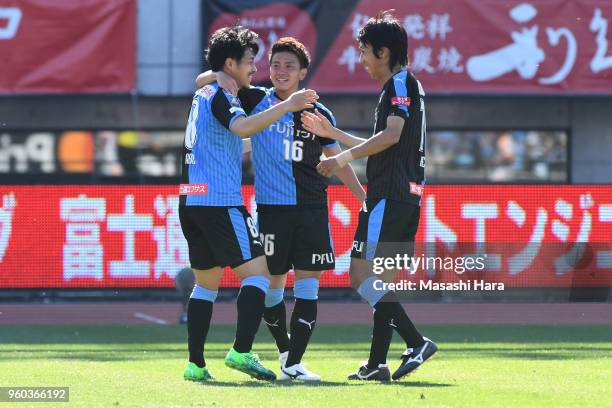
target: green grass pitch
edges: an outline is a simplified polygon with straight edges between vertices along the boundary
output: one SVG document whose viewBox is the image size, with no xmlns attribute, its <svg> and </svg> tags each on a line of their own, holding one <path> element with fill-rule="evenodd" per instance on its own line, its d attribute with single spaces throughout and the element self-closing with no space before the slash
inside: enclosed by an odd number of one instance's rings
<svg viewBox="0 0 612 408">
<path fill-rule="evenodd" d="M 423 326 L 421 331 L 439 343 L 439 353 L 411 376 L 399 382 L 390 384 L 349 382 L 344 378 L 367 357 L 369 346 L 369 328 L 365 326 L 317 326 L 305 358 L 309 368 L 321 375 L 324 381 L 318 385 L 257 382 L 224 367 L 222 360 L 233 338 L 233 327 L 215 326 L 211 328 L 207 350 L 207 365 L 218 380 L 205 385 L 183 381 L 182 372 L 186 361 L 185 326 L 110 326 L 0 326 L 0 386 L 70 386 L 70 403 L 0 403 L 1 407 L 49 406 L 70 407 L 284 407 L 375 407 L 523 407 L 612 406 L 612 326 Z M 263 362 L 278 373 L 277 352 L 266 329 L 262 325 L 254 348 Z M 390 369 L 396 369 L 402 349 L 396 334 L 389 357 Z"/>
</svg>

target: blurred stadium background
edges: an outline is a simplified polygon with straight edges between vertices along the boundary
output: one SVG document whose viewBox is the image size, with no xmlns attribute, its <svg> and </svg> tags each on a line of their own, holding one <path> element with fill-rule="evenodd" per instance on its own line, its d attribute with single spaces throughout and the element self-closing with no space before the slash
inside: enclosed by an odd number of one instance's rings
<svg viewBox="0 0 612 408">
<path fill-rule="evenodd" d="M 0 151 L 0 301 L 136 300 L 180 302 L 172 279 L 189 262 L 176 211 L 182 140 L 196 75 L 204 69 L 203 53 L 208 35 L 217 28 L 237 21 L 261 34 L 257 83 L 267 84 L 267 51 L 275 39 L 291 34 L 304 42 L 315 59 L 304 85 L 316 89 L 342 128 L 366 137 L 371 133 L 379 86 L 361 69 L 354 40 L 357 28 L 381 9 L 393 9 L 408 31 L 411 67 L 427 91 L 427 179 L 419 237 L 424 254 L 488 253 L 494 259 L 487 272 L 471 276 L 507 284 L 504 293 L 414 292 L 409 300 L 433 302 L 472 301 L 609 301 L 612 276 L 612 50 L 612 1 L 475 1 L 299 0 L 287 1 L 205 0 L 128 0 L 88 1 L 0 0 Z M 348 256 L 356 224 L 358 205 L 343 186 L 331 185 L 329 206 L 338 267 L 324 274 L 322 299 L 331 300 L 356 299 L 347 286 Z M 251 160 L 244 157 L 244 194 L 247 207 L 254 213 Z M 457 280 L 457 275 L 422 269 L 412 279 Z M 238 281 L 229 272 L 223 282 L 227 299 L 233 297 Z M 365 184 L 365 160 L 353 165 Z"/>
</svg>

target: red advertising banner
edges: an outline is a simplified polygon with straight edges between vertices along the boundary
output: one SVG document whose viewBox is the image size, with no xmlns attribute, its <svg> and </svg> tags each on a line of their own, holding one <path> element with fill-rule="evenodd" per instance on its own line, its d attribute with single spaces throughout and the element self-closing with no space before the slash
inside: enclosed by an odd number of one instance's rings
<svg viewBox="0 0 612 408">
<path fill-rule="evenodd" d="M 401 2 L 390 0 L 341 0 L 330 2 L 315 0 L 294 0 L 254 2 L 246 0 L 211 0 L 204 3 L 203 22 L 204 44 L 215 29 L 238 22 L 260 34 L 260 51 L 256 57 L 258 69 L 253 81 L 259 84 L 268 80 L 267 52 L 278 38 L 289 35 L 297 37 L 307 46 L 314 58 L 306 85 L 324 93 L 378 93 L 381 85 L 369 78 L 359 62 L 359 52 L 355 39 L 359 30 L 367 20 L 381 10 L 395 9 L 394 13 L 408 33 L 410 69 L 417 75 L 427 92 L 435 93 L 612 94 L 612 33 L 609 28 L 612 17 L 612 1 L 572 0 L 525 1 L 471 0 L 408 0 Z"/>
<path fill-rule="evenodd" d="M 1 186 L 0 191 L 0 288 L 155 287 L 172 287 L 175 273 L 189 264 L 187 247 L 182 234 L 178 217 L 178 186 Z M 485 270 L 462 273 L 456 268 L 451 270 L 445 266 L 417 268 L 412 280 L 427 279 L 439 282 L 453 282 L 459 279 L 480 277 L 512 287 L 557 287 L 612 286 L 612 189 L 607 186 L 428 186 L 423 197 L 415 257 L 467 257 L 475 254 L 485 256 Z M 347 287 L 350 256 L 360 205 L 344 186 L 329 186 L 330 225 L 335 249 L 336 270 L 324 272 L 321 284 L 325 287 Z M 243 191 L 248 210 L 256 217 L 252 186 L 244 186 Z M 229 269 L 222 280 L 222 286 L 236 286 L 240 283 Z"/>
<path fill-rule="evenodd" d="M 268 55 L 273 44 L 281 37 L 292 36 L 299 39 L 310 51 L 312 60 L 316 59 L 317 30 L 312 15 L 316 13 L 320 6 L 320 0 L 303 0 L 293 3 L 278 1 L 271 1 L 267 4 L 254 6 L 252 2 L 246 1 L 216 1 L 205 2 L 204 6 L 211 10 L 205 10 L 204 17 L 209 19 L 211 14 L 217 14 L 216 18 L 211 21 L 205 38 L 209 38 L 219 28 L 233 25 L 237 23 L 256 32 L 259 36 L 258 40 L 259 50 L 255 57 L 255 61 L 258 70 L 253 77 L 253 82 L 260 82 L 269 81 L 269 68 Z"/>
<path fill-rule="evenodd" d="M 320 92 L 339 93 L 378 93 L 381 86 L 370 78 L 359 62 L 358 44 L 355 40 L 359 30 L 368 19 L 382 10 L 392 9 L 408 33 L 410 68 L 423 84 L 426 92 L 439 93 L 531 93 L 608 94 L 612 93 L 612 2 L 608 0 L 593 1 L 589 0 L 508 1 L 488 0 L 413 0 L 400 2 L 392 0 L 361 0 L 355 7 L 318 67 L 308 86 Z"/>
<path fill-rule="evenodd" d="M 0 66 L 0 93 L 76 93 L 129 92 L 135 85 L 136 31 L 136 0 L 1 0 L 0 5 L 0 53 L 4 62 Z"/>
</svg>

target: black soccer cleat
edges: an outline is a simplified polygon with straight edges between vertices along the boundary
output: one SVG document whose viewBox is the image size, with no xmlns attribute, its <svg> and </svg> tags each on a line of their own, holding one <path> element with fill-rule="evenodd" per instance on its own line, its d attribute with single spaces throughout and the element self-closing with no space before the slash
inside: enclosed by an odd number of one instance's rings
<svg viewBox="0 0 612 408">
<path fill-rule="evenodd" d="M 437 351 L 437 345 L 429 339 L 424 337 L 425 343 L 420 347 L 412 349 L 407 349 L 401 357 L 402 362 L 399 368 L 393 373 L 392 378 L 394 380 L 398 380 L 404 376 L 411 373 L 419 367 Z"/>
<path fill-rule="evenodd" d="M 368 368 L 367 364 L 364 364 L 355 372 L 349 375 L 348 378 L 350 380 L 375 381 L 390 381 L 390 372 L 387 366 L 382 364 L 375 368 Z"/>
</svg>

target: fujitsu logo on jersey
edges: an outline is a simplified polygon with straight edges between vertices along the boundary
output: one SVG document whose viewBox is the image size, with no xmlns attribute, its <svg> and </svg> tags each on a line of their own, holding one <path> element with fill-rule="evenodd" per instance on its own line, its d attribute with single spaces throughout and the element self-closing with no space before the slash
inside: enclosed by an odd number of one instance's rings
<svg viewBox="0 0 612 408">
<path fill-rule="evenodd" d="M 411 103 L 411 98 L 406 96 L 395 96 L 391 98 L 391 101 L 392 105 L 397 106 L 405 106 L 409 107 Z"/>
<path fill-rule="evenodd" d="M 273 132 L 280 134 L 287 138 L 288 138 L 293 134 L 294 128 L 293 122 L 285 122 L 277 121 L 270 125 L 268 129 Z"/>
<path fill-rule="evenodd" d="M 317 136 L 305 130 L 297 129 L 296 128 L 294 136 L 303 139 L 310 139 L 315 140 L 316 137 Z"/>
</svg>

